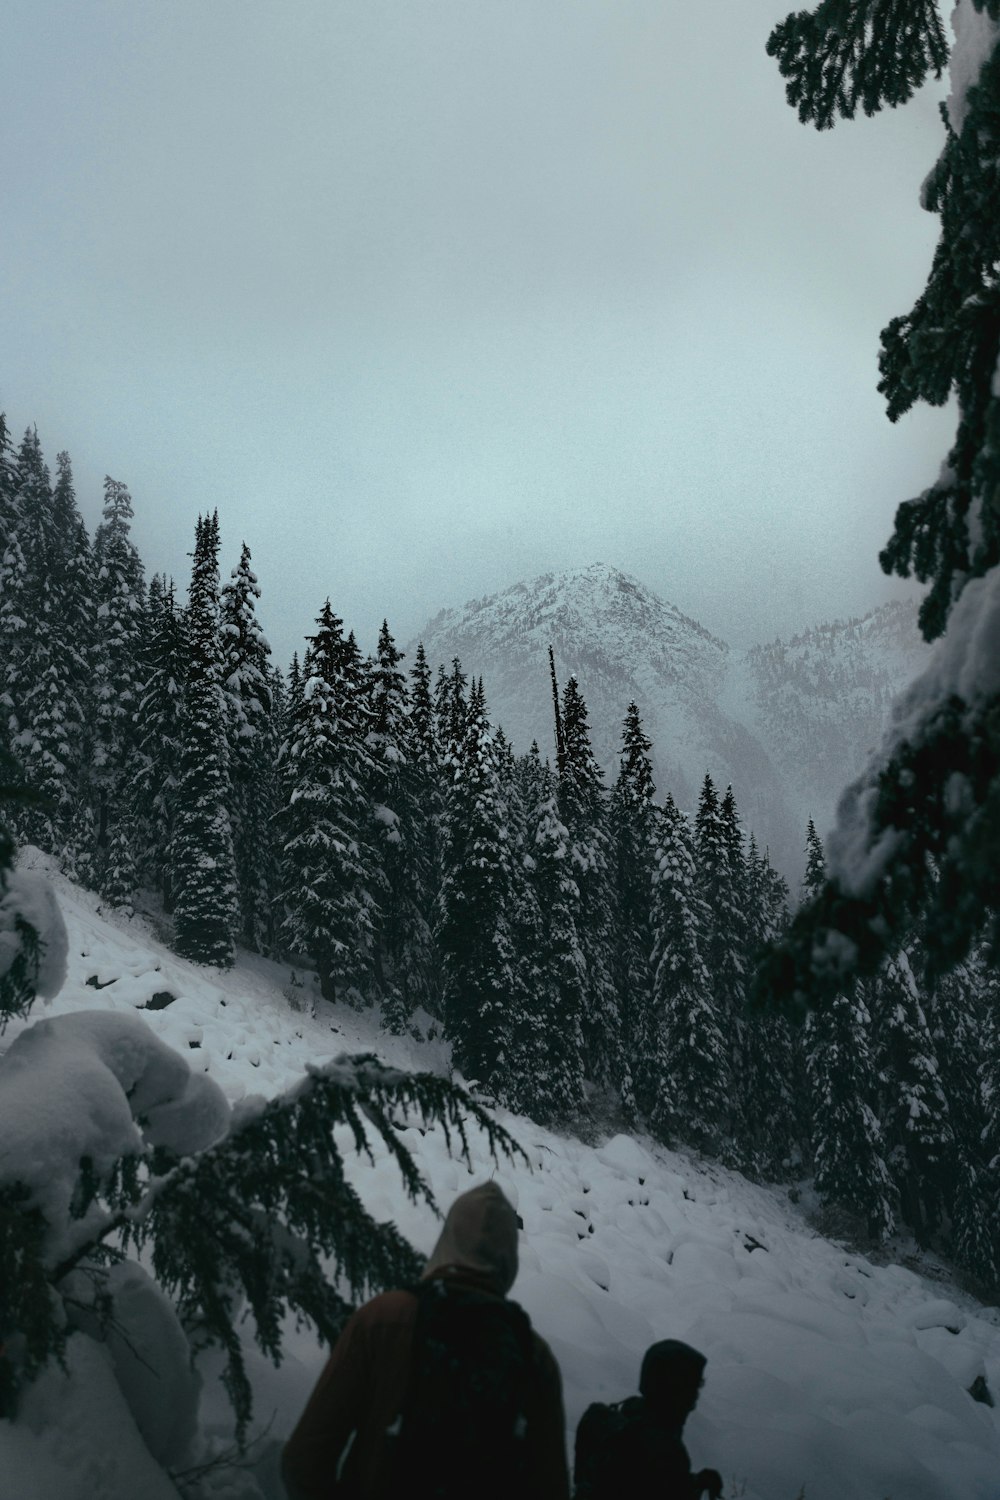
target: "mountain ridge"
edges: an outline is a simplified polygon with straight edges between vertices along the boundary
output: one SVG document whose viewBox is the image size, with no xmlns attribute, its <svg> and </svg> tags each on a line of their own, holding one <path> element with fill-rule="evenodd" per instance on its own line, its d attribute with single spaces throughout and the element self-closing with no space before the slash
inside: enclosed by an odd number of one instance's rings
<svg viewBox="0 0 1000 1500">
<path fill-rule="evenodd" d="M 930 653 L 917 632 L 915 605 L 897 602 L 877 606 L 862 616 L 821 623 L 795 635 L 741 649 L 727 643 L 632 576 L 610 565 L 596 563 L 521 581 L 504 590 L 437 613 L 420 636 L 432 666 L 460 657 L 464 671 L 483 677 L 491 716 L 521 753 L 536 739 L 544 755 L 552 755 L 551 689 L 547 653 L 552 644 L 560 682 L 575 674 L 588 706 L 595 752 L 611 781 L 617 773 L 620 728 L 629 701 L 636 700 L 649 738 L 659 797 L 669 790 L 681 806 L 693 811 L 705 772 L 722 785 L 732 784 L 744 822 L 790 880 L 801 875 L 805 823 L 811 816 L 821 830 L 831 824 L 839 792 L 860 770 L 867 753 L 876 746 L 894 698 Z"/>
</svg>

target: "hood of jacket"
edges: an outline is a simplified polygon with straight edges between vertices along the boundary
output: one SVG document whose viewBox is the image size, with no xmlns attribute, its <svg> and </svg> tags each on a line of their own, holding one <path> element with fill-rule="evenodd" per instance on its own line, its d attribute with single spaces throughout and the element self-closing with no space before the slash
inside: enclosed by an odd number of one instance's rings
<svg viewBox="0 0 1000 1500">
<path fill-rule="evenodd" d="M 506 1295 L 515 1280 L 518 1267 L 517 1241 L 518 1223 L 515 1210 L 500 1188 L 494 1182 L 486 1182 L 460 1195 L 451 1206 L 438 1240 L 424 1270 L 423 1276 L 469 1273 L 485 1282 L 500 1295 Z"/>
</svg>

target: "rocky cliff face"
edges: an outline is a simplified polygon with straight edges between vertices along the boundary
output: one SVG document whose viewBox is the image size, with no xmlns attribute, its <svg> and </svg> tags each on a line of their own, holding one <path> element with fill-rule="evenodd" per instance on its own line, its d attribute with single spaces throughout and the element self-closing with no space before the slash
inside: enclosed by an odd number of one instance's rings
<svg viewBox="0 0 1000 1500">
<path fill-rule="evenodd" d="M 919 638 L 913 606 L 887 604 L 858 620 L 822 625 L 788 641 L 736 651 L 627 574 L 596 564 L 523 582 L 499 594 L 439 613 L 421 634 L 431 665 L 459 657 L 466 673 L 483 676 L 491 718 L 503 728 L 519 752 L 536 739 L 544 755 L 554 756 L 548 646 L 553 645 L 560 682 L 575 673 L 588 705 L 595 751 L 611 781 L 617 772 L 622 719 L 629 701 L 636 700 L 650 739 L 659 794 L 670 790 L 681 805 L 693 809 L 706 770 L 722 788 L 732 783 L 743 819 L 788 878 L 798 881 L 805 824 L 810 815 L 823 830 L 831 821 L 838 794 L 877 743 L 893 697 L 920 668 L 928 649 Z"/>
</svg>

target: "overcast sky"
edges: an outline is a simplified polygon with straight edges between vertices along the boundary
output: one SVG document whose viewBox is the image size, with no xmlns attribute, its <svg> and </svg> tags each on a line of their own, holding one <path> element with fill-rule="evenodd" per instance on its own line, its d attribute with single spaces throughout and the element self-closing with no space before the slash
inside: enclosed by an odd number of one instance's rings
<svg viewBox="0 0 1000 1500">
<path fill-rule="evenodd" d="M 246 538 L 263 588 L 262 621 L 283 662 L 327 595 L 370 649 L 383 614 L 404 641 L 435 611 L 542 571 L 601 560 L 628 570 L 715 631 L 738 643 L 866 609 L 892 591 L 875 562 L 898 503 L 933 481 L 953 431 L 951 413 L 922 411 L 891 427 L 876 391 L 878 330 L 922 289 L 938 228 L 916 199 L 942 141 L 936 86 L 901 110 L 821 134 L 798 124 L 764 41 L 790 0 L 85 0 L 5 0 L 0 82 L 3 181 L 0 401 L 16 434 L 36 421 L 48 460 L 68 448 L 87 524 L 96 523 L 105 473 L 128 482 L 136 508 L 135 536 L 148 568 L 186 579 L 197 512 L 219 507 L 226 573 Z"/>
</svg>

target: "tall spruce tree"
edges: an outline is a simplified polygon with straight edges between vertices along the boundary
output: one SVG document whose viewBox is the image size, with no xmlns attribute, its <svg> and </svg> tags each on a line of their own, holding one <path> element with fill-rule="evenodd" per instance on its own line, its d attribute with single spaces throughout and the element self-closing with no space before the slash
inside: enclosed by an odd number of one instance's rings
<svg viewBox="0 0 1000 1500">
<path fill-rule="evenodd" d="M 713 1154 L 720 1152 L 730 1111 L 732 1055 L 716 1007 L 716 996 L 703 955 L 712 916 L 700 892 L 694 838 L 686 819 L 668 793 L 658 821 L 652 889 L 652 914 L 654 978 L 649 1031 L 639 1073 L 639 1098 L 655 1136 L 669 1146 L 681 1141 Z"/>
<path fill-rule="evenodd" d="M 655 848 L 654 785 L 650 757 L 651 741 L 643 730 L 637 704 L 631 702 L 624 720 L 620 770 L 610 802 L 610 826 L 614 856 L 616 930 L 614 953 L 614 977 L 619 999 L 622 1045 L 626 1066 L 623 1081 L 623 1103 L 628 1113 L 635 1109 L 634 1075 L 637 1060 L 648 1046 L 653 979 L 651 903 Z"/>
<path fill-rule="evenodd" d="M 228 809 L 231 795 L 221 670 L 218 512 L 198 519 L 186 622 L 188 660 L 182 720 L 178 786 L 171 854 L 176 948 L 180 954 L 200 963 L 229 968 L 234 960 L 233 938 L 238 925 L 238 896 L 231 826 Z"/>
<path fill-rule="evenodd" d="M 716 1013 L 730 1052 L 729 1121 L 727 1155 L 737 1162 L 743 1125 L 746 1033 L 745 1024 L 746 973 L 748 940 L 745 879 L 742 840 L 731 786 L 720 803 L 712 778 L 707 773 L 702 786 L 695 824 L 700 893 L 712 916 L 703 953 L 712 981 Z"/>
<path fill-rule="evenodd" d="M 437 936 L 443 960 L 445 1032 L 452 1044 L 455 1062 L 465 1075 L 502 1096 L 510 1075 L 513 1037 L 519 1022 L 515 1012 L 522 1000 L 511 923 L 513 891 L 512 851 L 507 834 L 499 760 L 494 734 L 488 722 L 481 682 L 470 689 L 464 736 L 457 754 L 452 756 L 446 815 L 446 839 Z"/>
<path fill-rule="evenodd" d="M 129 532 L 133 513 L 130 493 L 123 483 L 106 476 L 103 518 L 94 535 L 97 605 L 95 766 L 98 875 L 102 890 L 107 886 L 117 894 L 123 883 L 123 875 L 110 860 L 123 854 L 122 839 L 113 839 L 116 821 L 129 819 L 130 772 L 139 688 L 139 660 L 145 592 L 142 564 Z"/>
<path fill-rule="evenodd" d="M 400 1033 L 427 996 L 432 943 L 428 924 L 427 853 L 420 785 L 406 674 L 399 668 L 403 658 L 384 619 L 380 632 L 372 672 L 372 719 L 366 742 L 371 762 L 372 837 L 381 869 L 382 894 L 375 952 L 376 974 L 384 1022 L 390 1031 Z"/>
<path fill-rule="evenodd" d="M 878 1087 L 876 1109 L 881 1123 L 889 1167 L 898 1199 L 901 1219 L 912 1229 L 919 1244 L 927 1248 L 946 1215 L 951 1184 L 959 1165 L 948 1103 L 942 1086 L 938 1062 L 917 983 L 907 952 L 901 949 L 866 986 L 873 1020 Z"/>
<path fill-rule="evenodd" d="M 568 831 L 579 901 L 576 926 L 587 970 L 587 995 L 583 1026 L 588 1076 L 600 1086 L 626 1098 L 631 1095 L 631 1076 L 624 1052 L 619 1001 L 614 982 L 614 858 L 609 827 L 609 813 L 602 771 L 592 751 L 586 705 L 575 676 L 570 676 L 564 689 L 562 707 L 563 766 L 559 781 L 559 814 Z"/>
<path fill-rule="evenodd" d="M 363 1000 L 370 989 L 377 907 L 377 873 L 369 840 L 370 805 L 362 779 L 361 751 L 355 737 L 352 678 L 357 670 L 343 633 L 342 622 L 326 600 L 320 612 L 303 664 L 301 691 L 290 699 L 291 723 L 289 736 L 282 748 L 282 779 L 286 799 L 277 819 L 281 844 L 281 878 L 285 916 L 281 934 L 285 945 L 313 960 L 325 999 Z"/>
<path fill-rule="evenodd" d="M 179 787 L 184 725 L 184 687 L 188 672 L 188 650 L 184 618 L 177 606 L 174 582 L 156 574 L 150 582 L 140 654 L 139 682 L 131 795 L 140 881 L 160 892 L 167 912 L 174 910 L 173 839 Z"/>
<path fill-rule="evenodd" d="M 785 1016 L 748 1011 L 744 1017 L 741 1093 L 743 1101 L 743 1124 L 740 1137 L 740 1155 L 745 1171 L 767 1180 L 786 1180 L 793 1166 L 802 1160 L 802 1146 L 807 1135 L 805 1092 L 800 1027 L 794 1030 Z M 788 888 L 783 878 L 771 867 L 766 851 L 762 856 L 752 835 L 745 863 L 748 931 L 751 943 L 760 946 L 773 941 L 784 931 L 788 921 Z M 748 949 L 751 964 L 755 955 Z"/>
<path fill-rule="evenodd" d="M 574 1119 L 585 1105 L 585 1067 L 583 1021 L 587 999 L 586 962 L 576 925 L 579 899 L 568 830 L 560 818 L 557 781 L 550 767 L 541 765 L 535 746 L 535 755 L 526 757 L 520 776 L 526 811 L 526 867 L 534 900 L 527 908 L 531 919 L 521 923 L 521 959 L 526 998 L 512 1040 L 512 1064 L 505 1095 L 510 1107 L 546 1124 Z"/>
<path fill-rule="evenodd" d="M 229 806 L 239 898 L 241 939 L 250 949 L 268 951 L 274 938 L 273 916 L 277 882 L 277 865 L 273 821 L 278 808 L 277 759 L 277 734 L 273 714 L 270 648 L 256 615 L 256 602 L 260 597 L 260 587 L 252 567 L 249 547 L 243 542 L 239 561 L 221 594 L 222 683 L 228 744 L 230 792 Z"/>
<path fill-rule="evenodd" d="M 875 1240 L 884 1240 L 895 1225 L 895 1192 L 887 1165 L 884 1137 L 874 1109 L 876 1082 L 871 1040 L 871 1018 L 859 983 L 808 1016 L 805 1031 L 805 1062 L 810 1091 L 812 1148 L 816 1188 L 825 1206 L 837 1208 L 854 1220 Z M 804 894 L 808 900 L 826 876 L 821 847 L 813 829 L 809 848 L 810 862 Z"/>
</svg>

